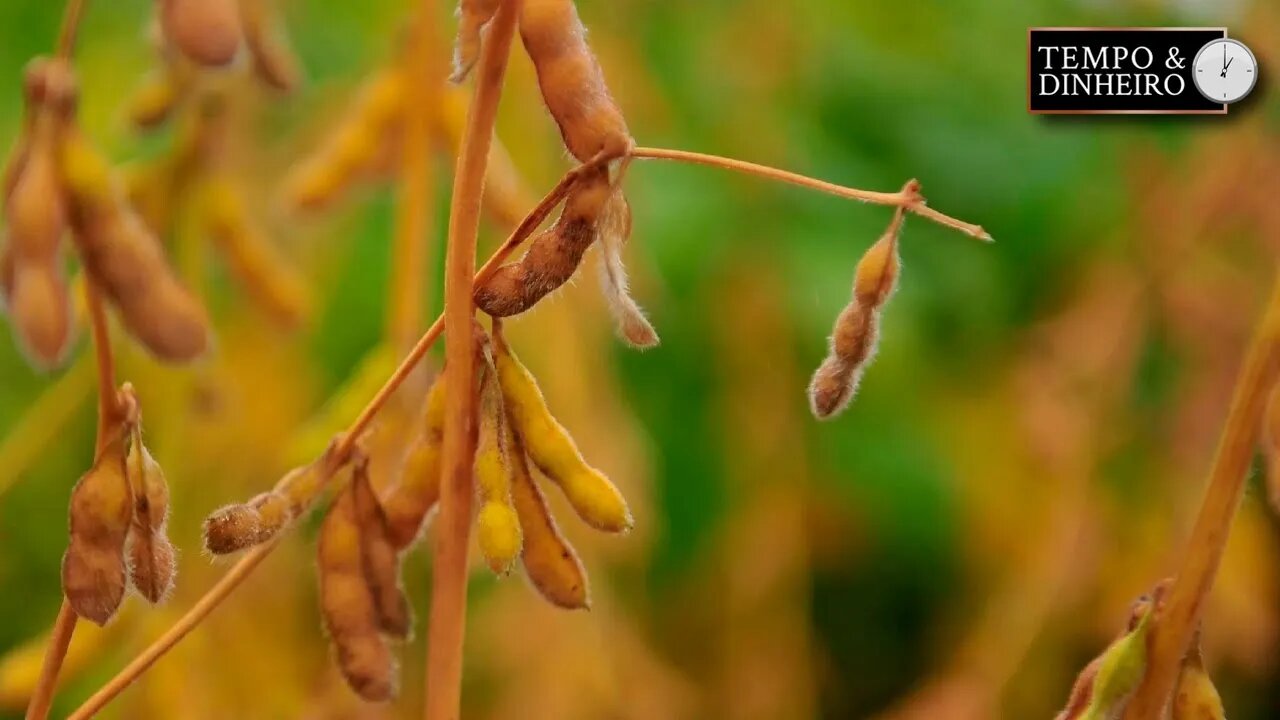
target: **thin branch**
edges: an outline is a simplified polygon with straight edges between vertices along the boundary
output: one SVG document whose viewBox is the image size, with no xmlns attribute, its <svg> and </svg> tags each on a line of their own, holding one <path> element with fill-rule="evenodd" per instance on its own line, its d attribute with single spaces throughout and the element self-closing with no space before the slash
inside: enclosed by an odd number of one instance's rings
<svg viewBox="0 0 1280 720">
<path fill-rule="evenodd" d="M 1258 325 L 1238 378 L 1227 420 L 1214 460 L 1205 495 L 1184 556 L 1183 564 L 1161 609 L 1156 616 L 1150 640 L 1150 657 L 1144 680 L 1125 709 L 1125 720 L 1148 720 L 1161 717 L 1172 695 L 1181 666 L 1200 624 L 1206 600 L 1213 585 L 1254 456 L 1267 399 L 1280 374 L 1280 280 L 1279 276 L 1264 316 Z"/>
<path fill-rule="evenodd" d="M 56 47 L 56 52 L 59 57 L 69 58 L 74 50 L 79 27 L 83 16 L 87 0 L 67 0 Z"/>
<path fill-rule="evenodd" d="M 449 340 L 446 350 L 445 423 L 441 463 L 442 468 L 440 506 L 435 539 L 434 565 L 426 664 L 425 709 L 426 720 L 458 720 L 461 716 L 461 690 L 466 609 L 468 558 L 472 517 L 474 444 L 476 419 L 473 348 L 475 247 L 478 235 L 485 179 L 500 100 L 521 0 L 504 0 L 486 33 L 476 77 L 476 87 L 458 157 L 451 203 L 445 275 L 445 327 Z"/>
<path fill-rule="evenodd" d="M 902 207 L 916 214 L 984 241 L 992 241 L 991 236 L 980 226 L 958 220 L 930 208 L 918 194 L 903 192 L 890 193 L 864 190 L 843 186 L 780 169 L 736 159 L 696 152 L 664 148 L 636 147 L 631 150 L 629 157 L 647 159 L 659 159 L 705 165 L 749 174 L 775 181 L 797 185 L 840 197 L 874 204 Z"/>
</svg>

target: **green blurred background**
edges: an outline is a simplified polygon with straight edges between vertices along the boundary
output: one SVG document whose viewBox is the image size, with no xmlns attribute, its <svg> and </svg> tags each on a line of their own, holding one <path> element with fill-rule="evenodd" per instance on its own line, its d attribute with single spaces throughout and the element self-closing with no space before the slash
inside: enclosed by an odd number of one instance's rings
<svg viewBox="0 0 1280 720">
<path fill-rule="evenodd" d="M 935 208 L 987 227 L 998 243 L 988 246 L 913 217 L 905 227 L 901 287 L 886 311 L 880 352 L 850 410 L 831 423 L 811 419 L 804 395 L 860 256 L 888 222 L 890 211 L 704 168 L 638 161 L 627 178 L 636 231 L 628 253 L 636 290 L 664 341 L 643 355 L 615 342 L 590 274 L 512 325 L 513 340 L 586 455 L 624 488 L 638 519 L 628 537 L 590 534 L 556 506 L 593 579 L 591 613 L 552 610 L 523 581 L 473 574 L 464 709 L 466 718 L 1050 718 L 1063 705 L 1073 676 L 1122 625 L 1128 602 L 1175 568 L 1225 410 L 1237 361 L 1273 274 L 1280 235 L 1280 103 L 1270 86 L 1280 45 L 1280 10 L 1273 2 L 978 2 L 580 0 L 579 7 L 612 88 L 639 143 L 732 155 L 867 189 L 892 190 L 914 176 Z M 160 368 L 135 349 L 122 350 L 122 376 L 138 386 L 150 443 L 173 487 L 172 536 L 182 555 L 176 596 L 155 611 L 133 598 L 108 629 L 82 628 L 53 716 L 67 713 L 187 607 L 226 569 L 201 554 L 198 522 L 213 509 L 266 488 L 289 464 L 287 448 L 383 339 L 396 197 L 391 181 L 369 182 L 324 212 L 298 217 L 278 202 L 283 178 L 341 116 L 363 79 L 393 59 L 411 4 L 286 0 L 282 9 L 308 82 L 286 98 L 228 79 L 246 109 L 230 165 L 271 237 L 312 289 L 312 312 L 300 330 L 283 332 L 249 302 L 211 246 L 187 240 L 177 265 L 212 307 L 219 339 L 213 356 L 189 369 Z M 405 573 L 420 619 L 415 641 L 402 648 L 402 698 L 389 708 L 359 707 L 332 671 L 316 608 L 311 522 L 211 618 L 103 715 L 124 718 L 417 717 L 430 553 L 416 551 Z M 0 343 L 0 472 L 0 533 L 0 718 L 19 717 L 32 658 L 57 611 L 68 492 L 93 455 L 93 389 L 83 338 L 69 370 L 46 376 L 31 371 L 5 332 Z M 1053 119 L 1025 113 L 1027 26 L 1170 25 L 1224 25 L 1254 49 L 1263 67 L 1263 91 L 1225 117 Z M 1280 533 L 1267 501 L 1268 463 L 1261 457 L 1206 618 L 1205 650 L 1233 720 L 1279 717 Z M 146 38 L 148 1 L 90 2 L 78 52 L 84 128 L 122 165 L 163 157 L 181 130 L 134 131 L 122 108 L 157 59 Z M 551 186 L 568 165 L 525 58 L 516 53 L 498 131 L 533 197 Z M 61 12 L 58 2 L 0 3 L 0 139 L 18 132 L 22 66 L 51 47 Z M 451 162 L 436 156 L 431 276 L 423 305 L 434 316 Z M 487 223 L 482 248 L 506 235 L 500 223 Z M 452 32 L 451 7 L 439 4 L 442 37 Z M 30 419 L 42 402 L 59 412 Z"/>
</svg>

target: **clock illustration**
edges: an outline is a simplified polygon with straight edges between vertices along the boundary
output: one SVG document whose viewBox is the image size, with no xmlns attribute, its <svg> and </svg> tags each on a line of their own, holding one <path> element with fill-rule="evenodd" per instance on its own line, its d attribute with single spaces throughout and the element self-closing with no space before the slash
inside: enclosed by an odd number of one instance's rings
<svg viewBox="0 0 1280 720">
<path fill-rule="evenodd" d="M 1216 103 L 1230 104 L 1245 98 L 1255 87 L 1259 70 L 1256 58 L 1248 47 L 1236 40 L 1224 38 L 1210 41 L 1198 51 L 1193 63 L 1193 83 L 1204 97 Z"/>
</svg>

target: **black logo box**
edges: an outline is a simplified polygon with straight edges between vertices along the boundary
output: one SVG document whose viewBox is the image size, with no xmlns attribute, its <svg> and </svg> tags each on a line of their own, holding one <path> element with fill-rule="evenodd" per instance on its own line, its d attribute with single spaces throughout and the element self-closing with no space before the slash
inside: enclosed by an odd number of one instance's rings
<svg viewBox="0 0 1280 720">
<path fill-rule="evenodd" d="M 1028 29 L 1028 112 L 1037 114 L 1225 114 L 1226 105 L 1211 102 L 1200 93 L 1193 81 L 1193 62 L 1198 51 L 1208 42 L 1227 37 L 1226 28 L 1064 28 L 1036 27 Z M 1100 74 L 1112 76 L 1112 87 L 1119 87 L 1120 75 L 1153 73 L 1160 78 L 1161 93 L 1171 86 L 1162 81 L 1172 74 L 1182 78 L 1181 91 L 1175 95 L 1150 93 L 1146 94 L 1042 94 L 1042 90 L 1054 90 L 1055 80 L 1041 77 L 1050 74 L 1076 92 L 1080 87 L 1071 76 Z M 1104 48 L 1125 48 L 1130 58 L 1138 48 L 1150 49 L 1150 68 L 1135 68 L 1129 60 L 1119 69 L 1089 69 L 1063 70 L 1063 52 L 1040 50 L 1049 46 L 1079 48 L 1077 62 L 1082 63 L 1086 48 L 1096 56 Z M 1165 65 L 1172 51 L 1184 67 L 1177 69 Z M 1147 87 L 1145 81 L 1130 78 L 1128 82 Z M 1139 56 L 1144 64 L 1148 60 L 1144 50 Z"/>
</svg>

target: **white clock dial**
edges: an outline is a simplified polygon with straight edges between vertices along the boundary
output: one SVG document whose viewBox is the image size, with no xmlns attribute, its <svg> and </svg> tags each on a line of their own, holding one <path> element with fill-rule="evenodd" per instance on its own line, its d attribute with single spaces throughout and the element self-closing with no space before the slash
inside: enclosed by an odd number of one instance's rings
<svg viewBox="0 0 1280 720">
<path fill-rule="evenodd" d="M 1210 41 L 1197 54 L 1193 63 L 1193 77 L 1195 85 L 1204 97 L 1216 103 L 1228 104 L 1241 100 L 1251 92 L 1256 83 L 1259 70 L 1256 59 L 1250 49 L 1236 39 L 1224 39 Z"/>
</svg>

